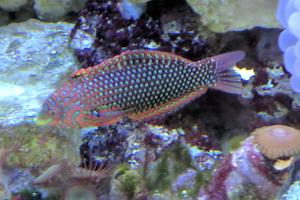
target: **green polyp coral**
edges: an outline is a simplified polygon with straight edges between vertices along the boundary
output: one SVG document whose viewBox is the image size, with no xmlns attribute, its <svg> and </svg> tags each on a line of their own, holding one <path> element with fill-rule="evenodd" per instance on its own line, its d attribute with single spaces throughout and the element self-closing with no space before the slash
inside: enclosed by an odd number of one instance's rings
<svg viewBox="0 0 300 200">
<path fill-rule="evenodd" d="M 153 191 L 159 190 L 157 191 L 163 191 L 168 189 L 171 183 L 171 177 L 169 169 L 168 159 L 167 156 L 163 156 L 158 162 L 157 166 L 154 166 L 154 169 L 150 172 L 146 178 L 147 181 L 146 182 L 147 188 Z"/>
<path fill-rule="evenodd" d="M 159 196 L 163 194 L 164 197 L 168 196 L 170 200 L 174 197 L 178 197 L 183 196 L 186 191 L 188 196 L 194 196 L 194 189 L 191 189 L 179 191 L 182 194 L 172 193 L 168 193 L 171 187 L 171 183 L 181 174 L 187 170 L 192 168 L 192 161 L 186 149 L 179 143 L 175 143 L 168 148 L 160 157 L 157 161 L 151 162 L 147 171 L 143 172 L 141 170 L 132 170 L 126 165 L 121 165 L 117 166 L 113 176 L 115 177 L 112 181 L 112 189 L 117 196 L 127 197 L 124 199 L 133 199 L 137 197 L 137 195 L 142 195 L 149 192 L 154 196 Z"/>
<path fill-rule="evenodd" d="M 170 188 L 171 183 L 179 174 L 183 172 L 187 169 L 192 167 L 192 161 L 186 149 L 179 144 L 177 143 L 173 145 L 166 151 L 166 152 L 161 155 L 160 159 L 152 164 L 153 165 L 148 168 L 153 168 L 147 173 L 146 178 L 146 184 L 147 188 L 151 191 L 158 191 L 162 192 Z"/>
<path fill-rule="evenodd" d="M 113 190 L 118 193 L 119 193 L 119 196 L 123 196 L 126 199 L 133 199 L 140 193 L 144 190 L 144 182 L 142 177 L 138 172 L 134 170 L 130 170 L 127 165 L 122 164 L 118 166 L 117 167 L 114 174 L 115 178 L 112 181 L 112 188 L 116 188 Z"/>
<path fill-rule="evenodd" d="M 209 180 L 210 180 L 213 169 L 211 171 L 207 171 L 206 173 L 197 172 L 195 180 L 196 180 L 194 187 L 192 190 L 192 195 L 195 195 L 196 196 L 199 191 L 198 191 L 201 186 L 208 184 Z"/>
<path fill-rule="evenodd" d="M 201 22 L 211 30 L 215 32 L 225 32 L 230 30 L 234 30 L 249 29 L 255 26 L 274 27 L 279 27 L 278 23 L 275 18 L 275 13 L 277 2 L 277 0 L 269 0 L 263 1 L 257 0 L 253 1 L 241 0 L 187 0 L 187 1 L 194 11 L 200 15 L 201 15 Z"/>
<path fill-rule="evenodd" d="M 135 195 L 138 190 L 138 188 L 141 183 L 141 178 L 137 172 L 132 170 L 128 170 L 126 173 L 119 178 L 121 185 L 121 191 L 130 199 L 132 199 Z"/>
</svg>

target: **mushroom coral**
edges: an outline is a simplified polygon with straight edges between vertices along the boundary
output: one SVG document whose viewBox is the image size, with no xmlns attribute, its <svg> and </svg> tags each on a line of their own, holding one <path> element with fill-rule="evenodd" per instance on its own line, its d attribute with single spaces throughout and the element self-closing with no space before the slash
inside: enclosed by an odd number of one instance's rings
<svg viewBox="0 0 300 200">
<path fill-rule="evenodd" d="M 257 146 L 260 152 L 268 158 L 273 160 L 283 157 L 290 157 L 300 153 L 300 130 L 290 127 L 282 125 L 272 125 L 274 126 L 269 126 L 256 129 L 252 134 L 254 137 L 253 141 Z"/>
<path fill-rule="evenodd" d="M 285 69 L 291 74 L 290 85 L 293 90 L 300 93 L 300 0 L 279 0 L 277 10 L 276 17 L 284 29 L 281 33 L 279 37 L 278 42 L 279 47 L 284 53 L 284 59 Z"/>
</svg>

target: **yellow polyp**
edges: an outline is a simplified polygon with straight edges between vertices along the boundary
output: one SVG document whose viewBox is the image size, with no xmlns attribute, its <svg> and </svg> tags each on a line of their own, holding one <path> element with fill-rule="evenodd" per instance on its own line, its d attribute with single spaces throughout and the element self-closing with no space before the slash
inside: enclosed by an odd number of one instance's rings
<svg viewBox="0 0 300 200">
<path fill-rule="evenodd" d="M 275 169 L 280 171 L 284 170 L 290 166 L 291 166 L 291 165 L 293 162 L 294 161 L 294 157 L 290 157 L 289 159 L 285 160 L 281 159 L 277 159 L 273 166 L 274 168 Z"/>
<path fill-rule="evenodd" d="M 238 66 L 234 66 L 233 69 L 240 75 L 243 80 L 247 80 L 247 81 L 252 77 L 256 74 L 255 73 L 253 67 L 241 68 Z M 247 69 L 250 68 L 252 69 Z"/>
<path fill-rule="evenodd" d="M 44 116 L 38 116 L 33 119 L 33 120 L 35 124 L 39 126 L 43 126 L 48 124 L 52 122 L 50 121 L 54 120 L 50 117 L 44 118 Z"/>
</svg>

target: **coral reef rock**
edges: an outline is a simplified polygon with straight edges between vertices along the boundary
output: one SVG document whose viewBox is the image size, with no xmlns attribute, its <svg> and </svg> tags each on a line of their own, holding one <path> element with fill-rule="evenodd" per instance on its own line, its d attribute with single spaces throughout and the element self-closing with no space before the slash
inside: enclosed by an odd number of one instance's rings
<svg viewBox="0 0 300 200">
<path fill-rule="evenodd" d="M 83 8 L 86 1 L 87 0 L 34 0 L 34 7 L 35 11 L 37 14 L 39 19 L 52 20 L 57 20 L 62 18 L 67 14 L 70 12 L 76 12 Z"/>
<path fill-rule="evenodd" d="M 80 162 L 78 152 L 79 145 L 78 144 L 79 138 L 79 133 L 73 133 L 73 138 L 71 138 L 62 134 L 61 130 L 55 129 L 48 130 L 44 128 L 39 128 L 31 126 L 22 126 L 22 128 L 18 127 L 6 129 L 1 127 L 0 132 L 0 183 L 3 187 L 4 193 L 2 198 L 0 192 L 0 199 L 6 199 L 10 199 L 11 195 L 22 192 L 24 190 L 30 190 L 35 187 L 34 183 L 34 177 L 41 172 L 39 171 L 46 168 L 53 163 L 55 163 L 64 158 L 67 158 L 69 163 L 78 165 Z"/>
<path fill-rule="evenodd" d="M 285 194 L 279 199 L 282 200 L 298 200 L 300 196 L 300 181 L 295 181 L 289 188 L 286 194 Z"/>
<path fill-rule="evenodd" d="M 83 31 L 91 35 L 87 40 L 84 46 L 75 45 L 76 54 L 79 61 L 86 67 L 92 66 L 97 64 L 104 60 L 127 50 L 138 49 L 160 50 L 167 51 L 192 58 L 203 56 L 206 50 L 206 43 L 202 39 L 197 29 L 197 25 L 195 18 L 199 18 L 184 1 L 179 1 L 179 5 L 173 4 L 166 8 L 158 3 L 161 1 L 154 1 L 151 6 L 152 1 L 148 3 L 145 13 L 136 20 L 124 18 L 121 13 L 119 3 L 117 0 L 108 1 L 104 0 L 91 0 L 86 3 L 86 8 L 82 10 L 74 28 L 72 32 L 72 42 L 77 44 L 83 41 L 81 35 Z"/>
<path fill-rule="evenodd" d="M 72 24 L 64 23 L 43 23 L 36 20 L 31 20 L 26 22 L 13 24 L 0 28 L 0 58 L 1 62 L 0 71 L 0 124 L 5 126 L 8 125 L 12 126 L 20 123 L 29 122 L 37 115 L 41 108 L 41 104 L 50 93 L 53 92 L 59 80 L 63 79 L 69 71 L 75 70 L 76 66 L 76 59 L 74 58 L 72 50 L 68 46 L 68 34 L 72 27 Z"/>
<path fill-rule="evenodd" d="M 21 23 L 14 23 L 7 26 L 0 27 L 0 58 L 1 62 L 0 69 L 1 73 L 0 80 L 0 151 L 8 151 L 7 162 L 0 166 L 0 186 L 4 185 L 5 195 L 9 200 L 13 193 L 20 192 L 27 189 L 31 190 L 32 182 L 32 177 L 40 169 L 45 167 L 55 160 L 67 157 L 70 162 L 79 164 L 78 145 L 80 141 L 79 134 L 76 130 L 62 130 L 51 127 L 37 127 L 33 122 L 33 118 L 39 113 L 42 103 L 46 98 L 64 78 L 69 71 L 74 71 L 77 67 L 75 58 L 72 50 L 69 46 L 69 33 L 73 25 L 68 23 L 44 23 L 37 20 L 31 20 Z M 16 173 L 20 180 L 15 178 Z"/>
<path fill-rule="evenodd" d="M 15 11 L 17 11 L 24 6 L 30 1 L 28 0 L 1 0 L 0 3 L 0 8 L 2 8 L 2 9 L 10 12 Z"/>
<path fill-rule="evenodd" d="M 256 144 L 254 144 L 255 135 L 249 137 L 244 141 L 239 149 L 226 156 L 223 161 L 213 173 L 210 181 L 208 185 L 201 188 L 198 199 L 204 200 L 209 199 L 223 199 L 221 200 L 234 199 L 274 199 L 279 191 L 284 182 L 287 178 L 287 172 L 289 172 L 289 166 L 293 164 L 293 159 L 287 160 L 287 164 L 282 164 L 281 160 L 270 159 L 268 158 L 258 150 Z"/>
<path fill-rule="evenodd" d="M 10 19 L 9 16 L 9 14 L 3 11 L 0 11 L 0 26 L 8 24 Z"/>
<path fill-rule="evenodd" d="M 201 22 L 205 25 L 211 30 L 215 32 L 225 32 L 231 30 L 251 29 L 256 26 L 271 27 L 279 27 L 274 15 L 275 9 L 276 11 L 277 0 L 269 0 L 263 1 L 257 0 L 253 1 L 241 0 L 209 0 L 186 0 L 197 14 L 201 15 Z"/>
<path fill-rule="evenodd" d="M 84 6 L 87 0 L 0 0 L 0 12 L 8 15 L 8 17 L 5 17 L 5 21 L 7 20 L 13 22 L 19 22 L 28 20 L 32 18 L 37 18 L 41 20 L 52 21 L 67 20 L 65 19 L 72 20 L 76 15 L 76 13 L 80 11 Z M 0 13 L 0 26 L 2 21 L 4 21 L 2 17 L 4 15 Z"/>
<path fill-rule="evenodd" d="M 147 165 L 151 161 L 155 159 L 169 146 L 174 142 L 178 140 L 179 136 L 183 134 L 184 131 L 175 129 L 169 130 L 162 126 L 144 125 L 140 126 L 134 123 L 127 123 L 122 122 L 108 127 L 99 127 L 97 130 L 89 132 L 83 137 L 84 142 L 81 147 L 81 151 L 82 157 L 86 159 L 85 161 L 91 162 L 95 162 L 101 165 L 114 165 L 126 162 L 133 169 Z"/>
</svg>

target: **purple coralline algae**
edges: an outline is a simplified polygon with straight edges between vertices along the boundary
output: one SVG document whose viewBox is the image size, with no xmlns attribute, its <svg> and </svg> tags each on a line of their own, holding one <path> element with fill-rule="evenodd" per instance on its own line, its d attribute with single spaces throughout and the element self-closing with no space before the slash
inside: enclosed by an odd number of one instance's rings
<svg viewBox="0 0 300 200">
<path fill-rule="evenodd" d="M 212 170 L 216 163 L 216 161 L 221 160 L 223 155 L 220 147 L 216 144 L 211 141 L 212 140 L 205 132 L 201 132 L 198 127 L 197 125 L 193 126 L 191 130 L 186 130 L 185 132 L 184 139 L 181 140 L 181 142 L 185 147 L 187 149 L 188 153 L 192 160 L 193 164 L 194 167 L 198 170 L 202 172 Z"/>
<path fill-rule="evenodd" d="M 284 57 L 285 69 L 292 75 L 290 79 L 290 85 L 293 90 L 300 93 L 300 2 L 297 0 L 279 0 L 277 11 L 276 15 L 278 20 L 284 29 L 281 33 L 279 37 L 278 43 L 280 48 L 284 53 Z"/>
<path fill-rule="evenodd" d="M 134 171 L 144 174 L 144 180 L 146 184 L 146 188 L 150 193 L 157 191 L 161 194 L 170 190 L 177 191 L 173 196 L 189 197 L 193 197 L 201 184 L 201 180 L 197 180 L 199 176 L 206 180 L 208 175 L 216 164 L 222 158 L 222 154 L 217 145 L 210 141 L 209 137 L 205 133 L 201 133 L 195 125 L 193 130 L 184 130 L 180 128 L 174 129 L 159 125 L 141 124 L 124 122 L 108 127 L 103 127 L 88 133 L 84 137 L 84 143 L 81 147 L 81 155 L 84 164 L 94 163 L 98 166 L 109 166 L 118 168 L 125 165 L 128 171 Z M 184 179 L 191 179 L 192 182 L 188 184 Z M 200 172 L 206 175 L 199 175 Z M 117 195 L 113 190 L 112 194 Z"/>
<path fill-rule="evenodd" d="M 179 191 L 182 188 L 190 188 L 194 187 L 195 181 L 195 180 L 197 173 L 195 170 L 191 169 L 187 169 L 187 171 L 177 177 L 175 181 L 172 184 L 172 189 L 175 193 L 175 191 Z"/>
<path fill-rule="evenodd" d="M 86 8 L 80 12 L 80 15 L 71 34 L 72 43 L 75 48 L 75 52 L 80 63 L 81 62 L 85 68 L 99 63 L 105 59 L 113 56 L 127 50 L 140 49 L 162 50 L 167 51 L 192 58 L 199 55 L 203 55 L 206 50 L 206 44 L 200 37 L 199 33 L 191 25 L 192 23 L 185 23 L 186 25 L 176 22 L 176 20 L 191 18 L 198 16 L 182 1 L 176 1 L 172 4 L 162 5 L 164 1 L 157 1 L 149 2 L 145 11 L 138 19 L 127 19 L 123 17 L 120 11 L 119 1 L 115 0 L 110 1 L 102 0 L 89 0 L 86 5 Z M 82 42 L 82 31 L 91 35 L 88 44 L 81 46 L 77 44 Z M 170 19 L 170 11 L 173 7 L 180 8 L 176 13 L 176 17 L 172 16 Z M 173 22 L 171 30 L 162 25 L 167 23 L 171 20 Z M 181 5 L 176 7 L 177 3 Z"/>
<path fill-rule="evenodd" d="M 102 166 L 109 166 L 113 165 L 118 164 L 125 161 L 124 158 L 124 153 L 128 147 L 127 137 L 129 137 L 128 133 L 134 130 L 134 125 L 128 124 L 129 125 L 119 126 L 99 127 L 96 131 L 90 132 L 84 136 L 83 141 L 84 141 L 80 148 L 80 151 L 83 159 L 83 163 L 96 163 Z"/>
<path fill-rule="evenodd" d="M 279 191 L 286 177 L 288 170 L 287 166 L 281 168 L 276 166 L 277 162 L 267 158 L 256 148 L 256 144 L 254 144 L 254 136 L 251 136 L 244 141 L 239 149 L 225 157 L 223 161 L 213 173 L 210 181 L 208 185 L 201 188 L 197 198 L 200 200 L 216 200 L 239 199 L 247 197 L 251 199 L 273 199 Z"/>
<path fill-rule="evenodd" d="M 161 153 L 168 147 L 177 141 L 184 133 L 184 131 L 179 129 L 174 129 L 170 130 L 165 127 L 145 124 L 146 125 L 139 125 L 135 123 L 119 123 L 119 124 L 107 127 L 99 127 L 96 131 L 88 133 L 84 138 L 84 142 L 81 147 L 81 154 L 84 159 L 83 163 L 88 163 L 92 162 L 102 166 L 111 166 L 126 162 L 132 169 L 147 167 L 148 163 L 158 158 Z"/>
</svg>

